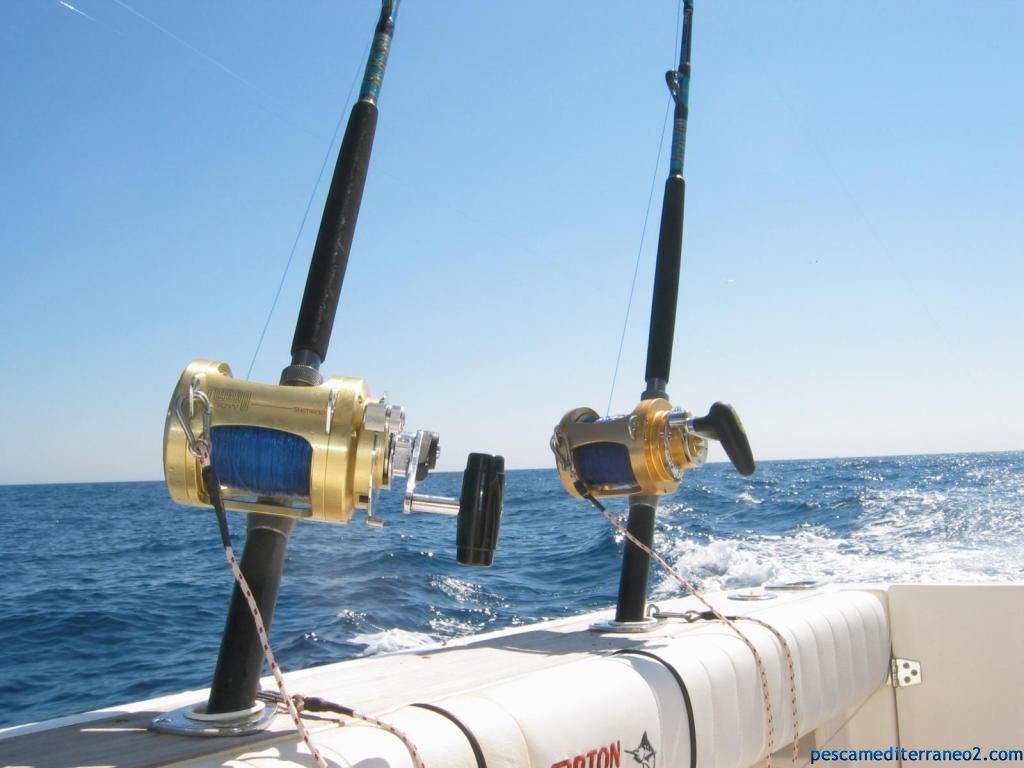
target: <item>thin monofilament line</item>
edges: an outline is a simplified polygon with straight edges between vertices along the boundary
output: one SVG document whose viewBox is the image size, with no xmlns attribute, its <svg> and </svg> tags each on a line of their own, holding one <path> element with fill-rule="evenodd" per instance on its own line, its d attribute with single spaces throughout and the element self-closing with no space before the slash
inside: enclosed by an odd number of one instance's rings
<svg viewBox="0 0 1024 768">
<path fill-rule="evenodd" d="M 115 4 L 136 17 L 176 43 L 205 61 L 244 87 L 249 94 L 257 96 L 260 100 L 252 100 L 255 105 L 267 113 L 305 133 L 319 137 L 318 133 L 292 119 L 287 111 L 272 96 L 214 57 L 200 49 L 161 24 L 132 7 L 122 0 L 110 0 Z"/>
<path fill-rule="evenodd" d="M 654 172 L 653 172 L 639 246 L 637 252 L 628 300 L 613 374 L 610 392 L 605 414 L 609 416 L 618 374 L 633 301 L 641 258 L 645 241 L 657 178 L 658 170 L 660 166 L 669 113 L 673 100 L 669 98 L 666 103 L 665 114 L 663 118 L 663 127 L 659 143 Z"/>
<path fill-rule="evenodd" d="M 96 18 L 78 8 L 65 0 L 58 0 L 59 5 L 101 26 L 107 26 Z"/>
<path fill-rule="evenodd" d="M 292 245 L 269 311 L 262 329 L 245 378 L 249 381 L 281 294 L 300 239 L 308 218 L 316 193 L 322 182 L 326 168 L 337 140 L 353 97 L 356 85 L 359 81 L 362 70 L 361 65 L 357 69 L 346 98 L 345 106 L 341 112 L 340 116 L 330 142 L 325 153 L 317 179 L 311 191 L 297 232 Z M 359 62 L 365 60 L 369 52 L 370 44 L 368 44 Z"/>
<path fill-rule="evenodd" d="M 233 70 L 212 56 L 206 53 L 165 27 L 121 0 L 110 0 L 130 13 L 217 68 L 228 76 L 265 98 L 269 98 L 268 94 L 264 93 L 249 81 Z"/>
</svg>

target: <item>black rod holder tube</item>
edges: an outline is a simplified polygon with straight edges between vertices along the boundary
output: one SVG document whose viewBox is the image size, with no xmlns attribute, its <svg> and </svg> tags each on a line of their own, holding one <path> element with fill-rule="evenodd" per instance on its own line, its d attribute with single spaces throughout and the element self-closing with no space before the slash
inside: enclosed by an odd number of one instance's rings
<svg viewBox="0 0 1024 768">
<path fill-rule="evenodd" d="M 238 712 L 253 707 L 258 692 L 264 657 L 263 643 L 257 632 L 247 601 L 236 583 L 232 596 L 206 711 L 212 714 Z M 248 530 L 240 567 L 248 582 L 260 611 L 266 630 L 270 631 L 283 569 L 287 542 L 294 523 L 293 519 L 276 516 L 253 514 L 248 517 Z"/>
<path fill-rule="evenodd" d="M 332 179 L 313 254 L 291 348 L 294 362 L 310 351 L 320 363 L 325 359 L 344 279 L 365 185 L 378 116 L 377 100 L 390 50 L 398 4 L 397 0 L 384 0 L 367 63 L 359 98 L 351 112 Z"/>
<path fill-rule="evenodd" d="M 649 555 L 627 539 L 624 551 L 615 621 L 621 623 L 642 621 L 645 617 L 650 561 Z M 657 499 L 637 497 L 631 500 L 630 508 L 627 524 L 627 531 L 649 547 L 653 542 Z"/>
</svg>

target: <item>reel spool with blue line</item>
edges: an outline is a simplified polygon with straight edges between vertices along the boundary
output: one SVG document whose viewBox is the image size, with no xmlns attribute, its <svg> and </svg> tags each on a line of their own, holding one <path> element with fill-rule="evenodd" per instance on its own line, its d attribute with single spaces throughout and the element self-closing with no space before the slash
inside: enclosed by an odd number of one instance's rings
<svg viewBox="0 0 1024 768">
<path fill-rule="evenodd" d="M 164 470 L 170 497 L 179 504 L 213 507 L 197 457 L 190 450 L 190 434 L 207 438 L 226 509 L 345 524 L 349 522 L 358 508 L 366 511 L 369 525 L 383 524 L 374 513 L 375 491 L 391 488 L 395 478 L 405 478 L 404 511 L 458 515 L 457 551 L 460 564 L 490 565 L 496 547 L 503 499 L 504 469 L 502 457 L 471 453 L 463 480 L 463 493 L 459 500 L 416 493 L 416 486 L 435 467 L 439 454 L 439 436 L 429 431 L 406 432 L 403 408 L 370 396 L 364 379 L 333 376 L 314 386 L 279 386 L 234 379 L 227 363 L 196 360 L 185 368 L 172 395 L 164 430 Z M 207 415 L 183 412 L 195 391 L 203 392 L 211 404 Z"/>
</svg>

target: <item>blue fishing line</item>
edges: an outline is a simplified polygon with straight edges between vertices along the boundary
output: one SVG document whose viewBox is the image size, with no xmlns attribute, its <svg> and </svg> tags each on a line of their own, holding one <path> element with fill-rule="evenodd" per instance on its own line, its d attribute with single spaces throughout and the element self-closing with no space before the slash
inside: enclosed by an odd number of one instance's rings
<svg viewBox="0 0 1024 768">
<path fill-rule="evenodd" d="M 580 477 L 586 485 L 636 485 L 636 479 L 633 473 L 627 446 L 620 443 L 592 443 L 583 445 L 573 450 L 573 462 Z"/>
<path fill-rule="evenodd" d="M 294 434 L 267 428 L 243 426 L 219 426 L 212 428 L 212 463 L 221 482 L 230 488 L 264 496 L 309 498 L 310 493 L 310 470 L 313 447 L 303 438 Z"/>
</svg>

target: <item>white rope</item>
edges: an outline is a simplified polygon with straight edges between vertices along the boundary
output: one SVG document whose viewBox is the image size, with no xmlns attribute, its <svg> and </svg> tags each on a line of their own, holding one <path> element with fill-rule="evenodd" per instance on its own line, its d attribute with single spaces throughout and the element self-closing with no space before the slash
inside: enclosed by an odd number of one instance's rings
<svg viewBox="0 0 1024 768">
<path fill-rule="evenodd" d="M 772 768 L 775 743 L 774 736 L 774 713 L 765 664 L 759 652 L 753 643 L 736 625 L 735 620 L 729 618 L 719 611 L 699 593 L 692 583 L 681 574 L 653 549 L 640 541 L 626 529 L 616 517 L 591 496 L 590 500 L 608 521 L 628 540 L 651 557 L 667 572 L 688 590 L 715 618 L 728 626 L 750 650 L 755 660 L 761 687 L 764 707 L 767 720 L 767 749 L 766 768 Z M 793 723 L 793 740 L 792 765 L 796 766 L 798 757 L 799 728 L 795 668 L 792 652 L 788 643 L 779 631 L 762 620 L 750 617 L 738 617 L 738 620 L 751 621 L 760 625 L 771 631 L 782 646 L 787 662 L 791 693 L 791 700 Z"/>
</svg>

